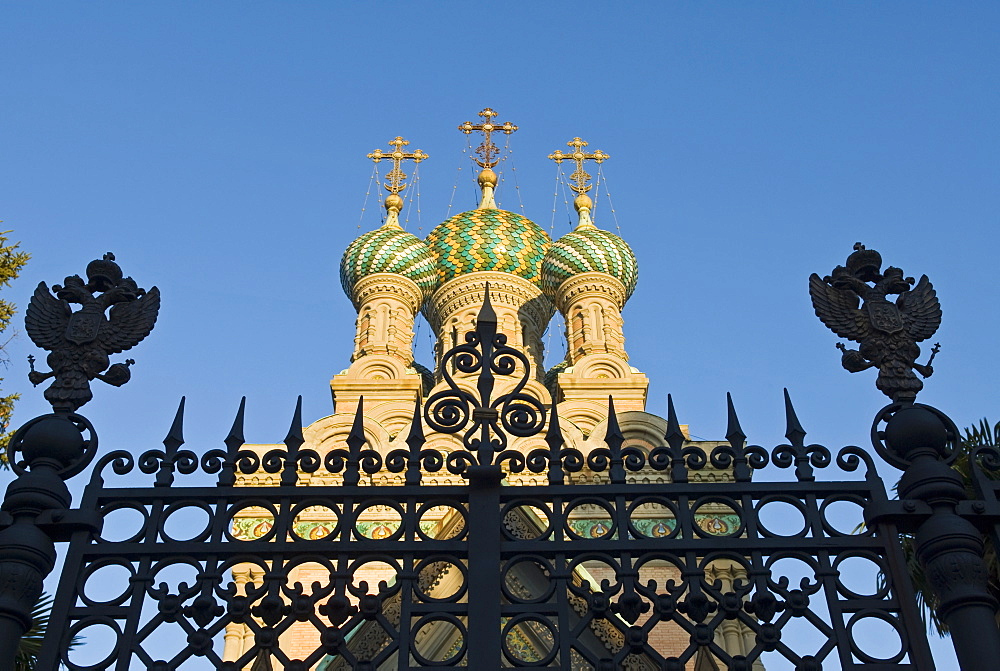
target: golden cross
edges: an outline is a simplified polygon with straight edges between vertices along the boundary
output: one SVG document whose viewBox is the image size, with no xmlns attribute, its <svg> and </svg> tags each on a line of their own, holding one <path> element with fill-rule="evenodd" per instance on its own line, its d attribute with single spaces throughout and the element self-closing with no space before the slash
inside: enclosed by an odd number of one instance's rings
<svg viewBox="0 0 1000 671">
<path fill-rule="evenodd" d="M 592 178 L 584 169 L 584 160 L 592 160 L 599 164 L 609 159 L 610 155 L 598 150 L 588 154 L 582 150 L 589 144 L 578 137 L 576 137 L 566 144 L 572 148 L 572 152 L 564 152 L 558 149 L 547 157 L 560 165 L 563 160 L 574 160 L 576 164 L 576 170 L 569 178 L 576 182 L 569 187 L 578 194 L 585 194 L 594 186 L 586 183 Z"/>
<path fill-rule="evenodd" d="M 491 132 L 500 131 L 508 135 L 518 130 L 518 126 L 509 122 L 498 124 L 494 123 L 493 118 L 499 114 L 490 108 L 486 108 L 477 115 L 484 119 L 483 123 L 477 124 L 467 121 L 458 126 L 459 130 L 468 135 L 475 131 L 481 131 L 484 135 L 484 141 L 475 151 L 482 159 L 474 159 L 481 168 L 493 168 L 499 161 L 496 157 L 499 151 L 491 139 Z"/>
<path fill-rule="evenodd" d="M 366 155 L 376 163 L 385 158 L 393 161 L 393 168 L 387 173 L 386 177 L 389 181 L 383 185 L 391 194 L 398 194 L 408 186 L 403 183 L 407 176 L 400 167 L 403 160 L 410 159 L 417 163 L 430 157 L 419 149 L 409 153 L 402 152 L 402 147 L 409 145 L 409 141 L 404 140 L 400 135 L 387 143 L 393 148 L 385 153 L 380 148 Z"/>
</svg>

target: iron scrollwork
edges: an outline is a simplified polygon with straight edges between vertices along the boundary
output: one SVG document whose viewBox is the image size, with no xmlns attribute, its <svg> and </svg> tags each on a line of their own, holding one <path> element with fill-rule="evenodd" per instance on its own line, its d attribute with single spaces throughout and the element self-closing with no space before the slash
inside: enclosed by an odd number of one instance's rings
<svg viewBox="0 0 1000 671">
<path fill-rule="evenodd" d="M 469 465 L 488 466 L 506 459 L 512 460 L 513 470 L 524 467 L 524 457 L 519 453 L 505 453 L 508 444 L 507 436 L 528 437 L 540 433 L 545 426 L 546 409 L 538 399 L 524 392 L 530 373 L 530 363 L 525 354 L 507 344 L 507 336 L 498 332 L 497 316 L 489 300 L 489 287 L 487 283 L 485 299 L 476 321 L 476 328 L 465 335 L 465 343 L 452 348 L 443 356 L 440 368 L 441 374 L 448 388 L 431 395 L 424 406 L 424 418 L 429 426 L 440 433 L 453 434 L 464 430 L 463 445 L 470 454 L 452 453 L 448 467 L 455 472 L 461 472 Z M 493 398 L 497 375 L 502 376 L 519 376 L 512 390 Z M 474 393 L 462 386 L 451 372 L 451 368 L 465 375 L 477 375 Z"/>
</svg>

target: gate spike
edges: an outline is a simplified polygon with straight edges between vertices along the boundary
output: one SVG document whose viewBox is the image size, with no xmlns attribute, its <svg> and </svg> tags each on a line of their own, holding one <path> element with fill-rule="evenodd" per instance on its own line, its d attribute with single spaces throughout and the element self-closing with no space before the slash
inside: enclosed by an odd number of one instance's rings
<svg viewBox="0 0 1000 671">
<path fill-rule="evenodd" d="M 284 441 L 286 445 L 293 442 L 301 445 L 304 441 L 304 437 L 302 431 L 302 396 L 298 395 L 297 401 L 291 425 Z"/>
<path fill-rule="evenodd" d="M 363 424 L 364 419 L 363 412 L 363 396 L 360 396 L 358 402 L 356 413 L 351 429 L 348 436 L 348 443 L 350 446 L 352 439 L 360 444 L 359 445 L 365 441 L 365 436 Z"/>
<path fill-rule="evenodd" d="M 806 432 L 801 425 L 798 419 L 791 401 L 787 388 L 784 388 L 784 397 L 786 420 L 786 429 L 785 436 L 793 446 L 803 446 Z"/>
<path fill-rule="evenodd" d="M 404 485 L 419 485 L 422 479 L 421 462 L 421 451 L 425 441 L 421 418 L 421 409 L 420 396 L 418 393 L 415 400 L 414 410 L 408 434 L 405 441 L 409 451 L 409 455 L 407 459 L 407 466 L 404 476 Z"/>
<path fill-rule="evenodd" d="M 564 442 L 559 423 L 557 408 L 555 403 L 552 403 L 550 411 L 550 416 L 548 426 L 546 430 L 545 440 L 549 448 L 549 466 L 547 474 L 549 484 L 564 484 L 565 476 L 565 472 L 562 466 L 561 452 Z"/>
<path fill-rule="evenodd" d="M 174 452 L 185 442 L 183 436 L 183 421 L 186 397 L 182 396 L 177 410 L 171 426 L 166 437 L 164 438 L 163 443 L 168 453 Z"/>
<path fill-rule="evenodd" d="M 228 446 L 232 452 L 234 444 L 238 449 L 238 447 L 245 443 L 244 430 L 244 424 L 246 397 L 242 396 L 237 414 L 229 433 L 223 442 Z"/>
<path fill-rule="evenodd" d="M 407 437 L 405 442 L 412 448 L 415 442 L 418 450 L 425 440 L 421 418 L 421 406 L 419 394 L 418 393 L 415 403 L 414 412 Z"/>
<path fill-rule="evenodd" d="M 551 406 L 549 424 L 546 433 L 546 439 L 550 436 L 557 438 L 559 443 L 562 444 L 562 437 L 556 405 L 554 402 Z"/>
<path fill-rule="evenodd" d="M 477 316 L 477 326 L 481 323 L 488 323 L 497 324 L 497 316 L 491 305 L 489 294 L 489 281 L 485 285 L 484 302 Z"/>
<path fill-rule="evenodd" d="M 681 447 L 685 439 L 685 437 L 678 422 L 671 394 L 667 395 L 668 423 L 664 438 L 668 445 L 676 449 Z"/>
<path fill-rule="evenodd" d="M 727 393 L 727 409 L 728 413 L 726 438 L 733 447 L 742 447 L 746 439 L 746 436 L 741 427 L 734 406 L 731 395 L 728 391 Z"/>
<path fill-rule="evenodd" d="M 614 405 L 613 396 L 609 396 L 608 426 L 606 434 L 606 438 L 612 437 L 616 439 L 624 439 L 620 429 Z M 620 442 L 617 444 L 620 446 Z"/>
</svg>

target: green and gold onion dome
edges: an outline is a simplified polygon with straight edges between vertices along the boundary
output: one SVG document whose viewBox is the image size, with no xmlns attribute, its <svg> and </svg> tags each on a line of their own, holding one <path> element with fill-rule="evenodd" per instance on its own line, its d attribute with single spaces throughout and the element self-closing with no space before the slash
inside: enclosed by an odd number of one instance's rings
<svg viewBox="0 0 1000 671">
<path fill-rule="evenodd" d="M 389 214 L 383 227 L 368 232 L 355 239 L 347 248 L 341 260 L 340 269 L 341 284 L 348 296 L 354 299 L 353 290 L 358 281 L 367 276 L 378 273 L 390 273 L 403 276 L 412 281 L 419 287 L 425 300 L 439 284 L 434 256 L 423 241 L 402 229 L 399 224 L 395 199 L 401 200 L 398 195 L 392 194 L 385 200 Z"/>
<path fill-rule="evenodd" d="M 628 244 L 614 233 L 597 228 L 592 222 L 590 216 L 592 201 L 586 194 L 580 194 L 574 203 L 580 215 L 580 221 L 577 227 L 551 244 L 544 258 L 541 269 L 541 287 L 548 295 L 553 296 L 561 284 L 575 275 L 591 272 L 598 272 L 610 275 L 620 281 L 626 289 L 626 300 L 634 291 L 638 277 L 638 267 L 636 258 Z"/>
<path fill-rule="evenodd" d="M 436 259 L 439 281 L 443 283 L 465 274 L 483 271 L 497 271 L 516 275 L 541 287 L 542 261 L 551 242 L 547 233 L 535 223 L 520 215 L 495 208 L 491 194 L 478 209 L 455 215 L 434 228 L 427 237 L 426 244 Z M 484 187 L 496 185 L 492 170 L 484 170 L 479 178 Z M 489 184 L 492 175 L 493 183 Z"/>
</svg>

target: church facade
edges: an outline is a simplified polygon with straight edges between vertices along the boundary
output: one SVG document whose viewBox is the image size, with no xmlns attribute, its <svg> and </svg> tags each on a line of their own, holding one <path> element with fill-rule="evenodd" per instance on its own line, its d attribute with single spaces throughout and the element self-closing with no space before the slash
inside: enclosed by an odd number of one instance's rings
<svg viewBox="0 0 1000 671">
<path fill-rule="evenodd" d="M 649 451 L 662 444 L 668 421 L 646 410 L 648 379 L 628 357 L 622 311 L 638 284 L 638 263 L 625 240 L 595 224 L 587 162 L 601 163 L 609 158 L 603 151 L 587 152 L 587 143 L 577 137 L 548 158 L 575 166 L 568 185 L 575 194 L 576 228 L 556 240 L 527 217 L 499 208 L 496 201 L 498 150 L 492 138 L 495 133 L 514 133 L 516 125 L 496 122 L 496 112 L 486 108 L 477 123 L 465 122 L 458 130 L 484 135 L 476 157 L 481 198 L 478 208 L 449 217 L 421 240 L 400 225 L 406 177 L 401 166 L 428 158 L 422 151 L 407 152 L 402 137 L 368 156 L 376 161 L 392 161 L 385 186 L 385 224 L 356 238 L 345 251 L 340 266 L 340 282 L 358 314 L 350 365 L 330 381 L 335 412 L 304 427 L 305 445 L 323 455 L 343 445 L 360 414 L 367 446 L 384 456 L 404 446 L 414 411 L 445 386 L 444 373 L 471 390 L 476 380 L 457 369 L 443 370 L 443 355 L 472 331 L 487 294 L 497 318 L 497 330 L 528 359 L 526 393 L 557 414 L 566 446 L 586 455 L 605 446 L 610 398 L 626 445 Z M 391 507 L 373 506 L 357 521 L 359 532 L 370 538 L 387 538 L 399 528 L 400 520 Z M 543 335 L 557 311 L 565 325 L 566 353 L 562 362 L 546 371 Z M 754 646 L 753 633 L 735 621 L 716 631 L 716 642 L 731 655 L 743 655 Z M 598 538 L 610 529 L 599 506 L 578 508 L 570 524 L 577 535 Z M 316 649 L 318 633 L 312 626 L 293 627 L 283 635 L 282 647 L 292 659 Z M 450 538 L 459 518 L 444 507 L 427 511 L 420 521 L 421 529 L 433 538 Z M 704 508 L 696 522 L 707 533 L 725 535 L 740 524 L 733 510 Z M 297 535 L 319 539 L 330 532 L 322 506 L 313 506 L 295 520 Z M 248 510 L 234 522 L 236 535 L 258 539 L 271 528 L 266 510 Z M 230 624 L 226 631 L 225 659 L 234 661 L 253 646 L 253 633 L 243 624 Z M 433 331 L 435 360 L 422 365 L 414 357 L 415 324 L 422 314 Z M 690 644 L 689 636 L 680 628 L 663 626 L 650 643 L 665 656 Z M 652 536 L 670 534 L 674 522 L 669 512 L 652 506 L 636 516 Z M 746 577 L 737 564 L 721 560 L 706 567 L 706 579 L 731 584 Z M 419 643 L 447 660 L 457 642 L 444 630 L 421 633 L 429 640 Z M 426 430 L 427 448 L 446 453 L 463 449 L 460 436 Z M 545 642 L 527 627 L 517 632 L 525 660 L 542 657 Z M 537 519 L 528 505 L 507 515 L 507 527 L 530 534 Z M 374 586 L 392 579 L 385 565 L 360 567 L 352 579 Z M 320 470 L 300 475 L 303 486 L 337 487 L 343 475 Z M 402 485 L 404 474 L 385 470 L 361 475 L 364 484 Z M 510 437 L 509 448 L 525 454 L 545 445 L 544 434 L 525 438 Z M 595 646 L 622 647 L 614 626 L 590 631 Z M 505 486 L 541 484 L 546 476 L 525 471 L 506 475 Z M 456 577 L 445 571 L 427 578 L 426 590 L 446 592 Z M 443 469 L 423 476 L 428 483 L 464 485 L 464 479 Z M 379 648 L 379 633 L 373 630 L 352 632 L 352 645 Z M 261 472 L 239 475 L 242 486 L 273 484 L 278 476 Z M 585 468 L 569 476 L 572 483 L 597 484 L 608 476 Z M 647 469 L 627 476 L 649 482 L 669 481 L 669 472 Z M 582 567 L 579 580 L 600 583 L 605 571 L 598 563 Z M 304 563 L 292 578 L 308 586 L 322 569 Z M 706 468 L 691 476 L 716 481 L 732 479 L 729 471 Z M 710 654 L 689 661 L 690 669 L 716 669 Z M 260 579 L 251 568 L 233 573 L 238 586 Z M 518 375 L 497 376 L 497 394 L 512 388 Z M 317 669 L 349 668 L 340 659 L 328 658 Z M 708 454 L 718 441 L 686 441 Z M 517 576 L 520 589 L 531 590 L 531 572 Z M 572 660 L 562 668 L 592 669 L 580 660 Z M 247 445 L 262 456 L 276 445 Z M 665 566 L 655 579 L 670 579 L 672 569 Z M 634 669 L 653 668 L 636 659 Z"/>
</svg>

